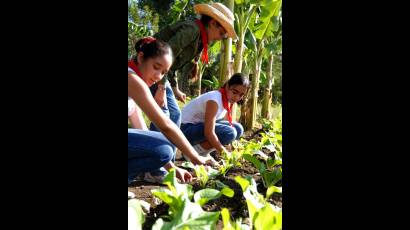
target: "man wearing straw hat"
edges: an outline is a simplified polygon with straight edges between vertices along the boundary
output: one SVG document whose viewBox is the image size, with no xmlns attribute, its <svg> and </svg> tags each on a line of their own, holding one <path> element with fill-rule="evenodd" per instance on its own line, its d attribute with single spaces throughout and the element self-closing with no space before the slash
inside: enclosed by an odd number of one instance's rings
<svg viewBox="0 0 410 230">
<path fill-rule="evenodd" d="M 174 56 L 174 62 L 170 70 L 162 82 L 159 82 L 151 87 L 151 91 L 154 97 L 163 110 L 178 127 L 180 127 L 181 119 L 181 113 L 176 100 L 177 99 L 185 103 L 186 95 L 179 90 L 175 72 L 178 71 L 179 75 L 184 81 L 188 81 L 188 75 L 192 74 L 195 77 L 197 73 L 197 62 L 199 58 L 204 64 L 208 64 L 208 44 L 212 42 L 221 40 L 228 37 L 236 40 L 237 36 L 234 29 L 234 17 L 230 9 L 220 3 L 215 3 L 211 4 L 198 4 L 194 5 L 194 12 L 201 16 L 199 20 L 184 20 L 165 27 L 153 36 L 166 42 L 171 46 Z M 149 129 L 158 131 L 153 122 Z M 192 70 L 187 72 L 183 70 Z"/>
</svg>

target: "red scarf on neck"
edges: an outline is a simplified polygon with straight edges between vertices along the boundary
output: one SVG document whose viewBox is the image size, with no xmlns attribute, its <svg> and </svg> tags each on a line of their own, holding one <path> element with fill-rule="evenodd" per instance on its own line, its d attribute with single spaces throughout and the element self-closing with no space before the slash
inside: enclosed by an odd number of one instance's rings
<svg viewBox="0 0 410 230">
<path fill-rule="evenodd" d="M 128 60 L 128 67 L 132 69 L 139 77 L 143 79 L 142 74 L 135 63 L 134 60 L 130 60 L 129 62 Z"/>
<path fill-rule="evenodd" d="M 222 97 L 223 107 L 227 110 L 228 120 L 231 126 L 232 126 L 232 108 L 233 104 L 230 105 L 227 97 L 226 91 L 224 87 L 223 87 L 219 89 L 220 94 L 221 92 Z"/>
<path fill-rule="evenodd" d="M 201 37 L 203 48 L 201 59 L 203 64 L 208 64 L 208 40 L 206 31 L 204 26 L 200 20 L 195 20 L 195 22 L 199 27 L 201 33 Z"/>
</svg>

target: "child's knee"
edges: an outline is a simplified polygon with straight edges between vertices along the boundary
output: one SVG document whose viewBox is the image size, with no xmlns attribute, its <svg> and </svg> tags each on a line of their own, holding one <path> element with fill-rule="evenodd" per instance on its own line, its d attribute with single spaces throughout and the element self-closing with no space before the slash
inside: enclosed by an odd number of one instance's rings
<svg viewBox="0 0 410 230">
<path fill-rule="evenodd" d="M 162 166 L 166 164 L 171 161 L 172 161 L 174 154 L 174 150 L 172 146 L 168 145 L 161 145 L 163 146 L 158 146 L 155 150 L 156 159 L 157 159 L 159 164 Z"/>
<path fill-rule="evenodd" d="M 239 140 L 239 138 L 243 135 L 244 131 L 243 126 L 239 123 L 234 123 L 234 126 L 237 132 L 236 138 L 235 139 Z"/>
<path fill-rule="evenodd" d="M 223 139 L 222 137 L 220 141 L 222 143 L 220 144 L 226 145 L 230 144 L 233 140 L 235 140 L 237 136 L 237 132 L 235 128 L 231 127 L 227 128 L 225 132 L 221 135 L 223 135 Z"/>
</svg>

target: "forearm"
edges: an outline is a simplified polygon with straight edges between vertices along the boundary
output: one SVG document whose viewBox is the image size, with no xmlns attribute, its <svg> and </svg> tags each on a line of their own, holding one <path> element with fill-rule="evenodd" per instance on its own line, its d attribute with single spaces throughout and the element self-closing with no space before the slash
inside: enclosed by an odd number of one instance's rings
<svg viewBox="0 0 410 230">
<path fill-rule="evenodd" d="M 193 148 L 180 129 L 172 122 L 171 121 L 168 128 L 161 129 L 162 133 L 182 152 L 193 161 L 193 163 L 199 162 L 198 161 L 198 156 L 196 152 Z"/>
<path fill-rule="evenodd" d="M 213 148 L 215 148 L 220 154 L 224 149 L 225 151 L 225 148 L 220 142 L 217 136 L 213 130 L 210 131 L 206 132 L 205 133 L 205 137 L 206 139 Z"/>
</svg>

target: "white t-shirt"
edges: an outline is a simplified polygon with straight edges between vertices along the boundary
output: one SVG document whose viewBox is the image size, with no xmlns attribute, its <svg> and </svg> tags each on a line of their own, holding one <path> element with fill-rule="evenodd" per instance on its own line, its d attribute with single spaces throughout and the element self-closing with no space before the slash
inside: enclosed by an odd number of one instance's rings
<svg viewBox="0 0 410 230">
<path fill-rule="evenodd" d="M 128 97 L 128 116 L 131 116 L 136 110 L 136 104 L 132 98 Z"/>
<path fill-rule="evenodd" d="M 136 104 L 134 100 L 132 98 L 128 97 L 128 116 L 131 116 L 136 110 Z M 128 72 L 136 73 L 135 72 L 135 71 L 128 67 Z"/>
<path fill-rule="evenodd" d="M 220 92 L 216 90 L 217 91 L 211 91 L 201 95 L 198 97 L 190 101 L 182 110 L 182 123 L 190 123 L 194 124 L 199 123 L 203 123 L 205 118 L 205 113 L 206 105 L 207 101 L 211 100 L 216 102 L 218 105 L 218 110 L 216 116 L 216 120 L 223 119 L 226 114 L 227 111 L 224 109 L 222 100 L 222 96 Z"/>
</svg>

